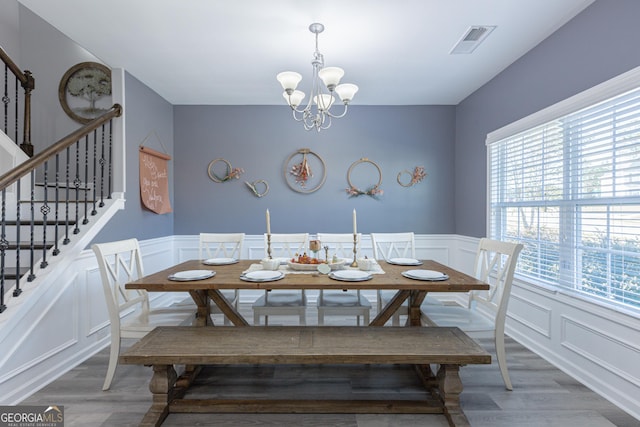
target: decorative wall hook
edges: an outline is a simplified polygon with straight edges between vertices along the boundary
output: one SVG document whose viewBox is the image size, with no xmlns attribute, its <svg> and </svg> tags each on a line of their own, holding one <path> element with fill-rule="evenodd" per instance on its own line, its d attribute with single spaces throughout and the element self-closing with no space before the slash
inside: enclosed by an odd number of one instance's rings
<svg viewBox="0 0 640 427">
<path fill-rule="evenodd" d="M 261 179 L 251 182 L 245 181 L 245 183 L 252 191 L 256 197 L 260 198 L 266 195 L 269 191 L 269 186 L 267 181 Z M 264 186 L 263 191 L 258 191 L 257 186 L 261 184 Z"/>
</svg>

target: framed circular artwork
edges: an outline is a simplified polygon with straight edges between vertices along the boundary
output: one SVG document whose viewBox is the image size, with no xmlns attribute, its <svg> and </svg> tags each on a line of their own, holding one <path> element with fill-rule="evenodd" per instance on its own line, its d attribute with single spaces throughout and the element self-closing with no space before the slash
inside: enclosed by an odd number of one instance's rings
<svg viewBox="0 0 640 427">
<path fill-rule="evenodd" d="M 324 183 L 326 179 L 326 166 L 324 160 L 316 153 L 307 148 L 297 150 L 286 159 L 284 166 L 284 178 L 291 189 L 297 192 L 307 194 L 317 191 Z"/>
<path fill-rule="evenodd" d="M 103 64 L 92 62 L 83 62 L 73 66 L 64 74 L 60 82 L 58 95 L 62 108 L 69 117 L 80 123 L 85 124 L 105 113 L 112 105 L 112 99 L 111 70 Z"/>
</svg>

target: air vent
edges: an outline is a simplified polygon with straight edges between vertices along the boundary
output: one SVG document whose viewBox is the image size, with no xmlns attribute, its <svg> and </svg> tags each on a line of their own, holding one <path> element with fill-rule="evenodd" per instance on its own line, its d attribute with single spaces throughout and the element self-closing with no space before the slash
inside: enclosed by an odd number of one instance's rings
<svg viewBox="0 0 640 427">
<path fill-rule="evenodd" d="M 470 26 L 450 52 L 450 54 L 471 54 L 479 45 L 497 26 Z"/>
</svg>

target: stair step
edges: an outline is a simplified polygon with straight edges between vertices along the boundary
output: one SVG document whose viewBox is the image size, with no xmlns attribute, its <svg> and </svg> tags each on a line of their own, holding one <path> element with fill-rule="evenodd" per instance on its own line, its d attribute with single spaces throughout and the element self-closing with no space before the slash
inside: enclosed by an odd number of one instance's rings
<svg viewBox="0 0 640 427">
<path fill-rule="evenodd" d="M 40 220 L 34 220 L 33 225 L 36 226 L 56 226 L 54 225 L 62 226 L 66 226 L 66 221 L 60 219 L 56 222 L 55 220 L 49 220 L 45 221 L 38 219 Z M 20 220 L 20 223 L 14 220 L 9 220 L 4 223 L 8 226 L 15 226 L 19 225 L 23 226 L 27 226 L 31 225 L 31 220 Z M 75 225 L 76 223 L 75 219 L 69 219 L 69 225 Z"/>
<path fill-rule="evenodd" d="M 34 220 L 33 225 L 36 226 L 42 226 L 46 225 L 49 226 L 53 226 L 57 225 L 62 226 L 66 225 L 66 221 L 62 220 L 54 221 L 56 220 L 47 220 L 46 223 L 42 220 Z M 19 225 L 24 226 L 30 226 L 32 221 L 28 220 L 20 220 L 19 224 L 14 220 L 8 220 L 4 222 L 8 226 L 15 226 Z M 76 221 L 69 219 L 69 225 L 75 225 Z"/>
<path fill-rule="evenodd" d="M 28 250 L 32 248 L 29 242 L 20 242 L 19 244 L 14 242 L 10 242 L 7 248 L 9 250 L 14 250 L 18 249 L 23 250 Z M 34 242 L 34 250 L 48 249 L 54 246 L 54 242 L 47 242 L 43 244 L 42 242 Z"/>
<path fill-rule="evenodd" d="M 18 270 L 14 267 L 10 267 L 5 269 L 5 273 L 4 275 L 5 281 L 15 280 L 16 279 L 23 276 L 29 272 L 29 268 L 27 267 L 21 267 L 19 273 L 19 275 L 16 275 L 17 271 Z"/>
<path fill-rule="evenodd" d="M 67 202 L 71 204 L 78 203 L 85 203 L 85 202 L 90 204 L 94 203 L 94 200 L 90 199 L 85 200 L 83 199 L 78 200 L 74 199 L 65 200 L 63 199 L 59 199 L 58 202 L 59 205 L 63 205 Z M 49 199 L 47 200 L 34 200 L 33 203 L 40 204 L 47 203 L 50 205 L 56 204 L 54 199 Z M 24 204 L 29 204 L 32 202 L 29 200 L 20 200 L 19 203 Z M 95 203 L 100 203 L 100 199 L 96 199 Z"/>
<path fill-rule="evenodd" d="M 57 186 L 55 182 L 48 182 L 46 186 L 48 188 L 69 188 L 71 191 L 76 189 L 74 182 L 65 183 L 67 182 L 57 182 Z M 79 186 L 77 190 L 84 191 L 89 191 L 93 189 L 93 185 L 84 183 Z M 45 187 L 45 184 L 42 182 L 36 182 L 34 186 L 41 187 Z"/>
</svg>

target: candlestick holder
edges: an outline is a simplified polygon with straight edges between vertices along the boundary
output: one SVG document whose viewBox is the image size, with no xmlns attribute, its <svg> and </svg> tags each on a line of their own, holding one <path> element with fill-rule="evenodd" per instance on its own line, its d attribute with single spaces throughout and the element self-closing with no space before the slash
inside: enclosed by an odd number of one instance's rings
<svg viewBox="0 0 640 427">
<path fill-rule="evenodd" d="M 353 235 L 354 248 L 353 246 L 353 262 L 349 265 L 352 267 L 358 267 L 357 260 L 356 262 L 357 248 L 357 235 L 355 232 Z"/>
<path fill-rule="evenodd" d="M 271 259 L 272 259 L 271 250 L 271 233 L 267 234 L 267 250 L 268 258 Z"/>
<path fill-rule="evenodd" d="M 328 265 L 329 261 L 328 257 L 329 251 L 329 246 L 324 246 L 323 248 L 325 251 L 325 259 Z"/>
</svg>

